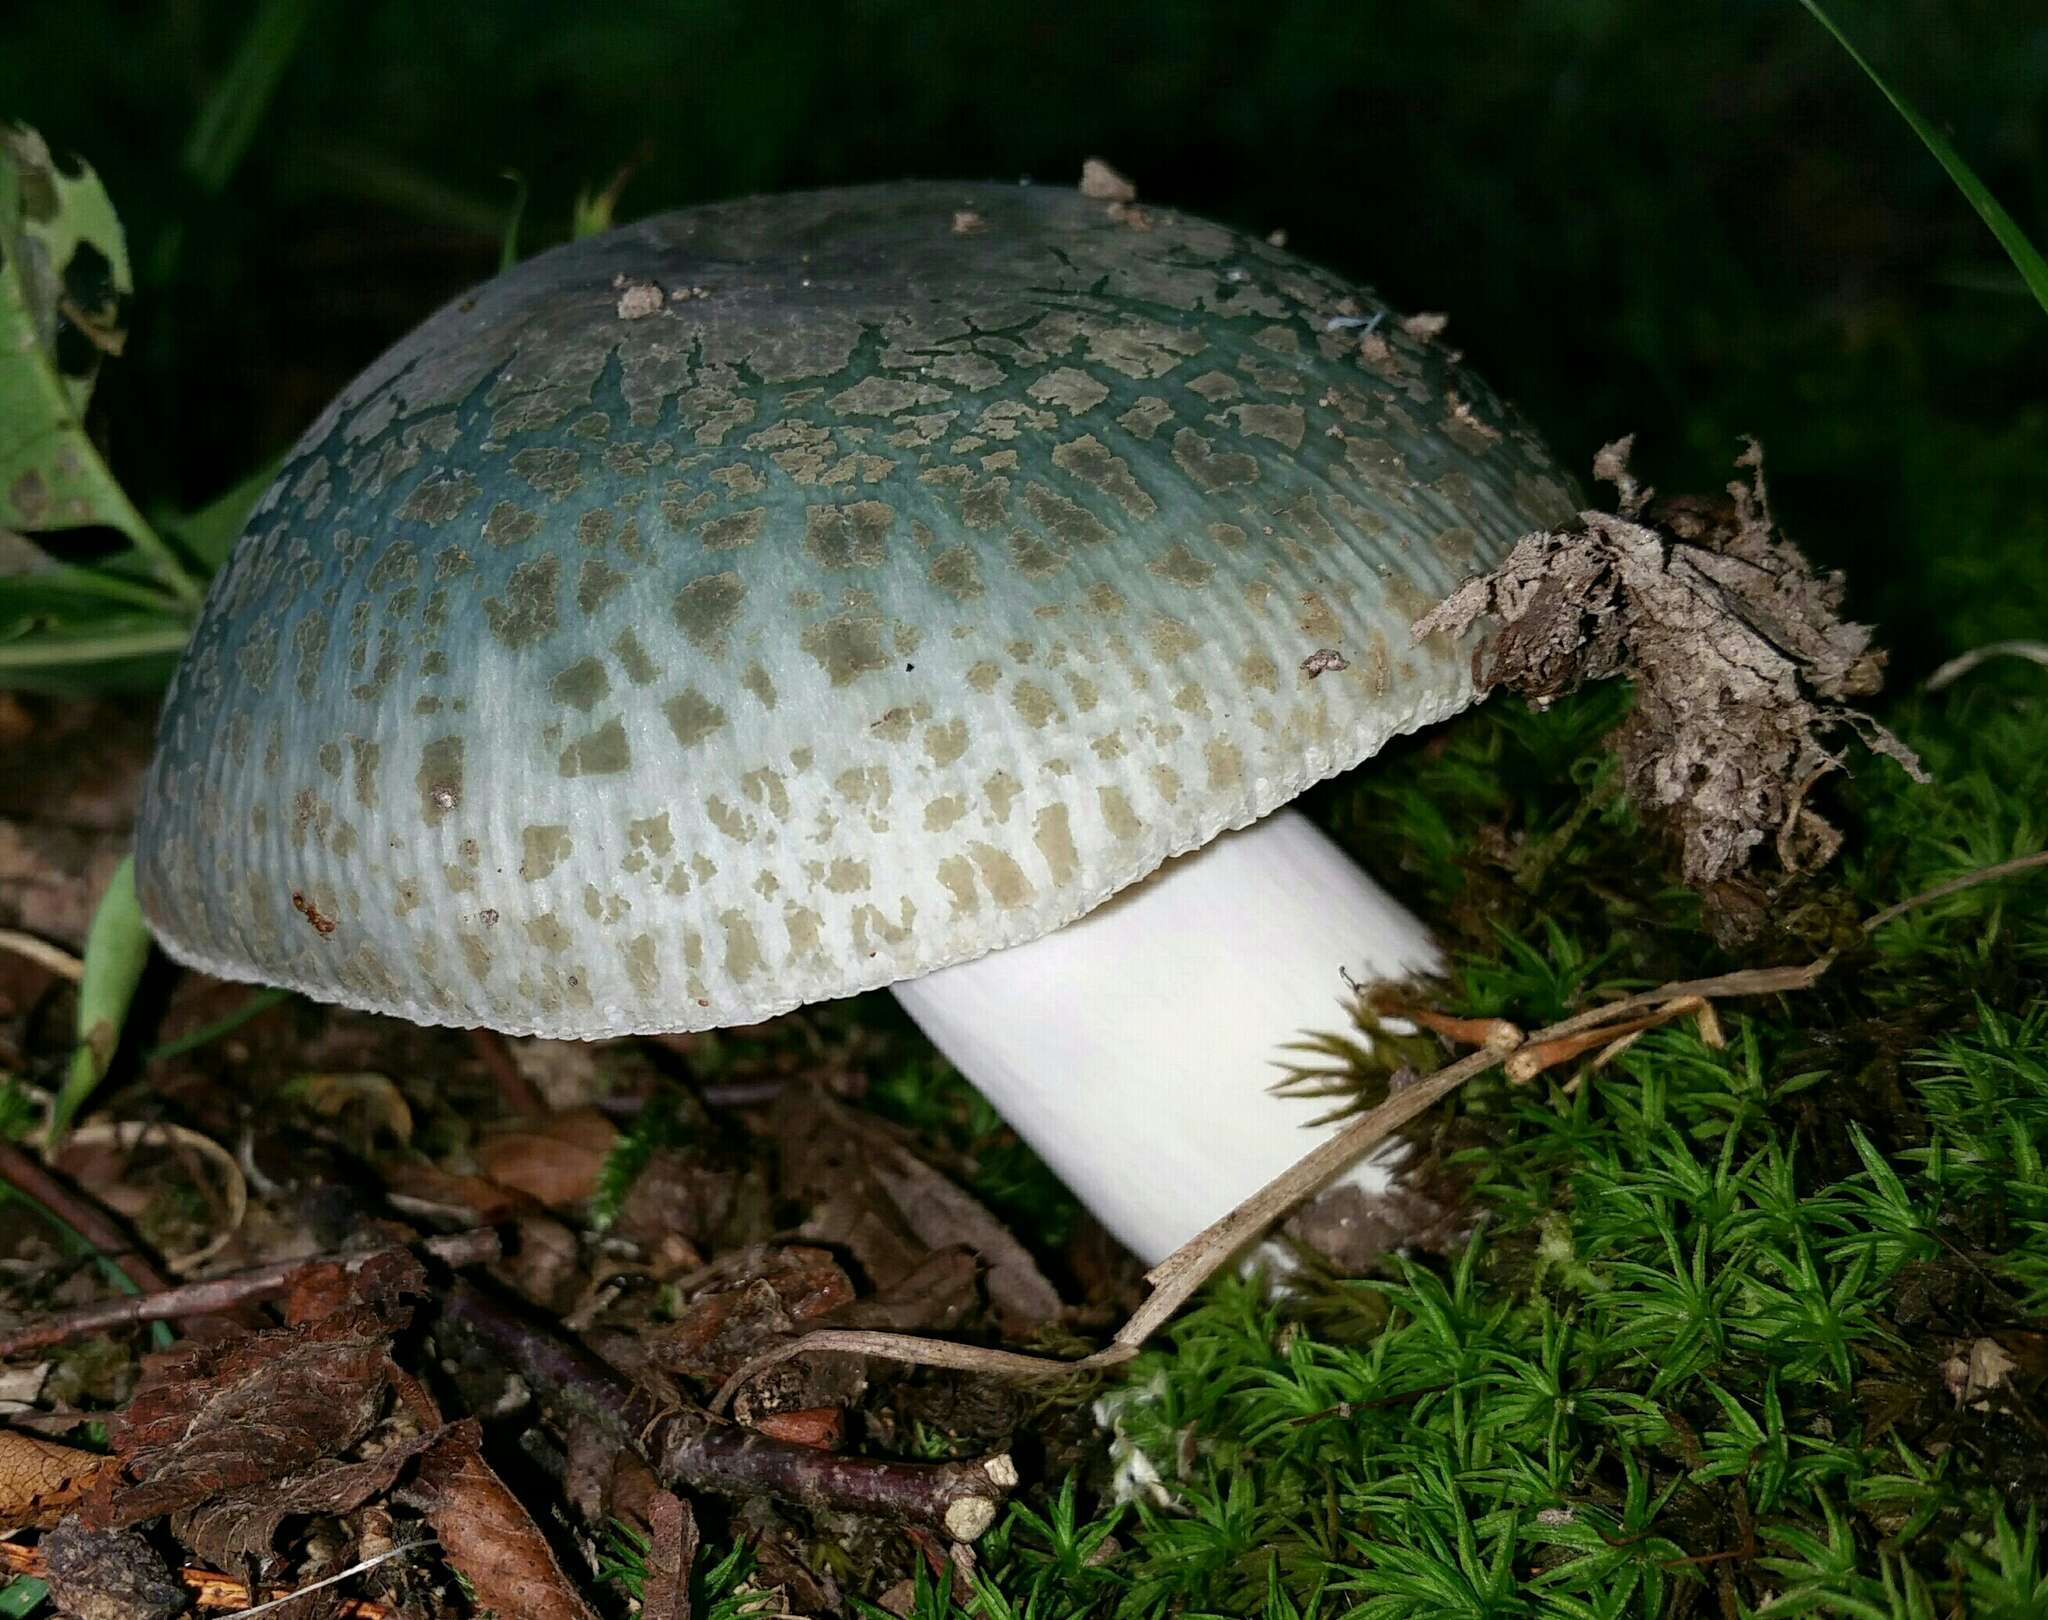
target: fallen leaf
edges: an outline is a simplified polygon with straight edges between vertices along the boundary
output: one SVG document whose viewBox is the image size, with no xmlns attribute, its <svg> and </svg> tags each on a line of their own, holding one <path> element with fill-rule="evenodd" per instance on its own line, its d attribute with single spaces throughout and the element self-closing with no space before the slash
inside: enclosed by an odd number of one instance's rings
<svg viewBox="0 0 2048 1620">
<path fill-rule="evenodd" d="M 412 1437 L 370 1458 L 349 1463 L 327 1458 L 294 1475 L 212 1497 L 179 1513 L 173 1520 L 173 1531 L 202 1557 L 224 1568 L 237 1568 L 250 1557 L 265 1558 L 274 1552 L 277 1532 L 288 1519 L 315 1514 L 333 1516 L 351 1512 L 391 1489 L 411 1461 L 434 1445 L 446 1431 L 434 1430 Z"/>
<path fill-rule="evenodd" d="M 95 1476 L 106 1459 L 103 1455 L 48 1440 L 12 1429 L 0 1429 L 0 1528 L 52 1527 L 66 1510 L 89 1490 Z"/>
<path fill-rule="evenodd" d="M 773 1118 L 783 1143 L 784 1194 L 816 1203 L 804 1235 L 849 1247 L 878 1290 L 886 1292 L 922 1266 L 932 1252 L 961 1245 L 975 1254 L 985 1268 L 988 1300 L 1006 1337 L 1028 1337 L 1061 1314 L 1060 1298 L 1023 1245 L 979 1202 L 911 1152 L 885 1122 L 810 1091 L 793 1088 L 777 1106 Z"/>
<path fill-rule="evenodd" d="M 598 1620 L 558 1563 L 548 1542 L 525 1509 L 481 1455 L 479 1424 L 470 1418 L 448 1428 L 421 1462 L 418 1484 L 409 1494 L 430 1521 L 446 1558 L 474 1588 L 477 1608 L 520 1620 Z"/>
<path fill-rule="evenodd" d="M 1945 1381 L 1958 1404 L 1984 1409 L 1991 1405 L 1990 1396 L 2006 1383 L 2019 1364 L 1997 1339 L 1980 1336 L 1966 1351 L 1951 1358 L 1944 1366 Z"/>
<path fill-rule="evenodd" d="M 324 1459 L 337 1457 L 366 1436 L 385 1410 L 391 1389 L 389 1356 L 393 1335 L 410 1317 L 403 1296 L 426 1287 L 417 1260 L 396 1250 L 345 1276 L 346 1287 L 320 1277 L 340 1267 L 312 1267 L 291 1298 L 292 1325 L 221 1342 L 183 1346 L 147 1359 L 137 1394 L 112 1426 L 112 1456 L 99 1473 L 84 1515 L 95 1528 L 118 1528 L 196 1505 L 212 1497 L 295 1476 Z"/>
<path fill-rule="evenodd" d="M 585 1202 L 595 1192 L 600 1174 L 618 1135 L 615 1125 L 594 1109 L 578 1109 L 523 1122 L 490 1135 L 478 1149 L 478 1164 L 489 1180 L 524 1193 L 546 1208 L 561 1209 Z"/>
<path fill-rule="evenodd" d="M 673 1323 L 660 1331 L 649 1344 L 651 1359 L 665 1370 L 698 1377 L 722 1379 L 743 1362 L 855 1299 L 852 1282 L 827 1251 L 810 1246 L 792 1245 L 754 1249 L 724 1266 L 713 1284 L 686 1303 Z"/>
<path fill-rule="evenodd" d="M 843 1445 L 845 1430 L 844 1410 L 836 1405 L 812 1408 L 766 1413 L 756 1419 L 753 1426 L 757 1431 L 774 1439 L 825 1451 L 836 1451 Z"/>
<path fill-rule="evenodd" d="M 367 1126 L 366 1140 L 372 1140 L 381 1128 L 402 1145 L 411 1142 L 414 1124 L 411 1108 L 395 1083 L 387 1075 L 369 1071 L 317 1072 L 304 1076 L 287 1089 L 317 1115 L 331 1121 L 353 1111 Z"/>
</svg>

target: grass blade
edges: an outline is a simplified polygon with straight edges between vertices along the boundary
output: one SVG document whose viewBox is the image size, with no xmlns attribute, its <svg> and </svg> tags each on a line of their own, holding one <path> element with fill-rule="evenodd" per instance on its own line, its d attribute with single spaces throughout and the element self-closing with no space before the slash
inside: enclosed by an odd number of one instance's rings
<svg viewBox="0 0 2048 1620">
<path fill-rule="evenodd" d="M 293 59 L 316 0 L 264 0 L 251 20 L 230 63 L 205 100 L 182 153 L 185 169 L 205 192 L 215 196 L 223 190 L 251 144 L 284 73 Z"/>
<path fill-rule="evenodd" d="M 1891 87 L 1815 0 L 1799 0 L 1805 9 L 1822 25 L 1906 121 L 1965 196 L 2005 250 L 2044 312 L 2048 312 L 2048 262 L 1949 142 Z"/>
<path fill-rule="evenodd" d="M 76 1029 L 79 1043 L 52 1112 L 48 1138 L 53 1147 L 105 1076 L 115 1054 L 131 1002 L 148 957 L 151 942 L 135 889 L 132 855 L 118 865 L 89 928 L 79 993 Z"/>
</svg>

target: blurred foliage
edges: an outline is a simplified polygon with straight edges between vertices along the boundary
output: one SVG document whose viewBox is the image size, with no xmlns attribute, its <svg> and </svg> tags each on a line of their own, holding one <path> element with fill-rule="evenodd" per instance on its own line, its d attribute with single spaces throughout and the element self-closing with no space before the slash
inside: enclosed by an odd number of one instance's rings
<svg viewBox="0 0 2048 1620">
<path fill-rule="evenodd" d="M 1680 9 L 1598 0 L 1410 6 L 1342 0 L 935 6 L 926 0 L 842 0 L 783 11 L 735 3 L 420 7 L 399 1 L 13 0 L 0 24 L 0 107 L 92 158 L 127 222 L 140 283 L 129 355 L 102 384 L 99 425 L 112 460 L 150 513 L 196 508 L 277 454 L 360 365 L 445 298 L 494 271 L 517 194 L 528 193 L 521 248 L 564 238 L 599 198 L 621 217 L 743 192 L 923 174 L 1068 180 L 1091 151 L 1111 157 L 1153 197 L 1265 231 L 1417 308 L 1449 309 L 1456 340 L 1580 468 L 1605 438 L 1639 432 L 1638 469 L 1669 488 L 1718 488 L 1738 434 L 1760 434 L 1790 531 L 1825 560 L 1854 567 L 1855 607 L 1881 621 L 1911 670 L 1985 638 L 2038 634 L 2048 603 L 2048 325 L 1969 204 L 1826 31 L 1798 7 L 1761 0 Z M 2048 215 L 2048 13 L 1995 0 L 1842 0 L 1829 11 L 1888 82 L 1940 130 L 2036 240 Z"/>
</svg>

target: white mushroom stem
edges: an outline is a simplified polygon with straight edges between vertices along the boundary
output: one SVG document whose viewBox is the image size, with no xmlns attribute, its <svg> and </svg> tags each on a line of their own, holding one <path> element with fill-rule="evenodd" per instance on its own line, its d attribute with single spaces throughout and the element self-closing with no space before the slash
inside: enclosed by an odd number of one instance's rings
<svg viewBox="0 0 2048 1620">
<path fill-rule="evenodd" d="M 1368 879 L 1336 845 L 1301 815 L 1284 810 L 1176 860 L 1086 916 L 1040 939 L 893 986 L 894 992 L 930 1038 L 1113 1233 L 1149 1264 L 1156 1263 L 1337 1129 L 1309 1125 L 1330 1103 L 1273 1095 L 1284 1046 L 1305 1032 L 1345 1030 L 1349 1023 L 1343 971 L 1366 981 L 1430 970 L 1439 959 L 1421 923 Z M 1389 1185 L 1389 1160 L 1378 1154 L 1351 1172 L 1370 1192 Z"/>
</svg>

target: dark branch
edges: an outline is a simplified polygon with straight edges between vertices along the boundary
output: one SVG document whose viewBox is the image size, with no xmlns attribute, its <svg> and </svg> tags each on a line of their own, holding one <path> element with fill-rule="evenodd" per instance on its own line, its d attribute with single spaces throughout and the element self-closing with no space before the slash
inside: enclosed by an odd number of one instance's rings
<svg viewBox="0 0 2048 1620">
<path fill-rule="evenodd" d="M 781 1441 L 713 1418 L 699 1410 L 666 1408 L 593 1354 L 470 1283 L 459 1281 L 442 1302 L 436 1333 L 483 1353 L 525 1380 L 557 1427 L 580 1427 L 639 1455 L 668 1488 L 730 1495 L 765 1494 L 804 1506 L 862 1512 L 942 1530 L 956 1540 L 973 1541 L 989 1527 L 1018 1477 L 1008 1454 L 944 1463 L 913 1463 L 836 1455 Z"/>
</svg>

